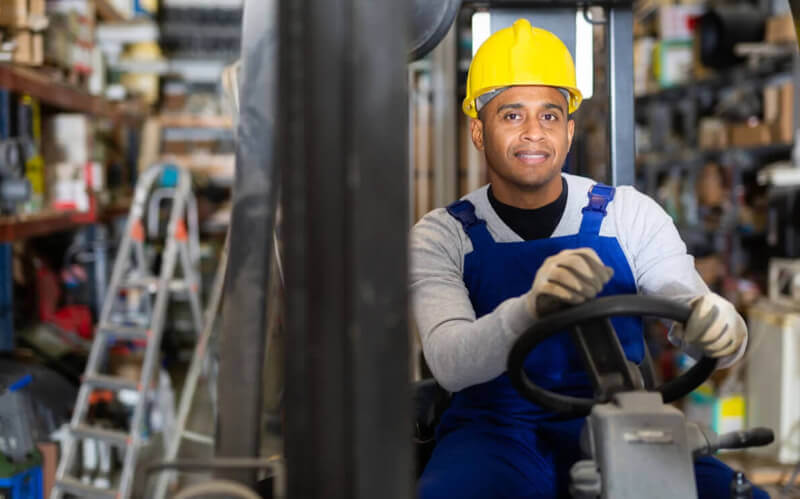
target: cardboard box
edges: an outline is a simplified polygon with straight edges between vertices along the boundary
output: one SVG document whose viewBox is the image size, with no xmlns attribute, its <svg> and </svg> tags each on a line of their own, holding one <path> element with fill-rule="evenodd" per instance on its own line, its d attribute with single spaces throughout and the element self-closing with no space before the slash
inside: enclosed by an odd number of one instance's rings
<svg viewBox="0 0 800 499">
<path fill-rule="evenodd" d="M 0 0 L 0 25 L 4 26 L 19 27 L 26 25 L 27 15 L 27 0 Z"/>
<path fill-rule="evenodd" d="M 25 29 L 13 31 L 8 42 L 13 43 L 12 60 L 14 63 L 32 66 L 39 66 L 43 64 L 44 60 L 44 39 L 42 34 Z"/>
<path fill-rule="evenodd" d="M 787 13 L 782 15 L 770 17 L 767 21 L 766 25 L 765 40 L 768 43 L 795 43 L 797 35 L 793 18 L 791 13 Z"/>
<path fill-rule="evenodd" d="M 18 28 L 32 28 L 36 26 L 41 26 L 41 22 L 44 18 L 45 14 L 45 0 L 0 0 L 0 26 L 4 26 Z"/>
<path fill-rule="evenodd" d="M 699 135 L 698 142 L 699 148 L 703 150 L 721 150 L 729 147 L 728 129 L 724 121 L 718 118 L 712 118 L 704 117 L 699 122 L 698 131 Z"/>
<path fill-rule="evenodd" d="M 765 87 L 763 96 L 764 106 L 764 122 L 772 128 L 773 140 L 779 143 L 791 143 L 794 139 L 794 85 L 792 79 L 788 79 L 779 85 L 770 85 Z"/>
<path fill-rule="evenodd" d="M 730 137 L 731 145 L 735 147 L 753 147 L 757 146 L 768 145 L 772 143 L 772 128 L 769 124 L 760 123 L 755 125 L 743 124 L 736 124 L 731 126 L 730 133 Z"/>
<path fill-rule="evenodd" d="M 188 141 L 178 140 L 165 140 L 162 147 L 163 153 L 168 154 L 180 155 L 184 154 L 188 154 L 192 149 L 190 144 Z"/>
<path fill-rule="evenodd" d="M 721 206 L 729 196 L 725 184 L 725 179 L 722 171 L 719 165 L 715 163 L 707 163 L 701 170 L 696 182 L 696 187 L 697 199 L 700 206 L 706 206 L 710 207 Z"/>
<path fill-rule="evenodd" d="M 775 125 L 775 141 L 783 143 L 792 143 L 794 140 L 794 84 L 791 80 L 786 82 L 780 87 L 779 106 L 779 117 Z"/>
</svg>

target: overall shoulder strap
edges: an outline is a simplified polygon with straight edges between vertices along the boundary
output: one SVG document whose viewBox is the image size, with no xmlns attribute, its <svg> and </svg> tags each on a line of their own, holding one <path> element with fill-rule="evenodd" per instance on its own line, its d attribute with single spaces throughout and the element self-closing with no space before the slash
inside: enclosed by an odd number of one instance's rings
<svg viewBox="0 0 800 499">
<path fill-rule="evenodd" d="M 603 219 L 607 213 L 607 205 L 614 199 L 615 191 L 614 187 L 598 183 L 592 187 L 588 194 L 589 202 L 582 210 L 583 215 L 579 233 L 583 234 L 598 235 Z"/>
<path fill-rule="evenodd" d="M 447 212 L 453 217 L 460 222 L 465 232 L 472 242 L 474 249 L 477 249 L 493 242 L 487 228 L 484 220 L 477 218 L 474 205 L 469 200 L 460 200 L 451 204 L 446 207 Z"/>
</svg>

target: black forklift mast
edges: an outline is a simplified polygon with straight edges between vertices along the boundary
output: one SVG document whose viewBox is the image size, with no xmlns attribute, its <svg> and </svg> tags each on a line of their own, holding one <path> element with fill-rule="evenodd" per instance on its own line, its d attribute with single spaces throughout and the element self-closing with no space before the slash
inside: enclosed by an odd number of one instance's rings
<svg viewBox="0 0 800 499">
<path fill-rule="evenodd" d="M 289 498 L 373 499 L 408 498 L 414 495 L 407 289 L 408 171 L 407 61 L 412 33 L 412 16 L 433 0 L 400 1 L 392 0 L 246 0 L 244 6 L 240 114 L 229 264 L 223 310 L 217 442 L 217 457 L 257 457 L 261 438 L 261 400 L 267 308 L 266 287 L 279 186 L 282 204 L 286 297 L 285 352 L 285 440 Z M 611 179 L 615 184 L 633 184 L 632 2 L 606 0 L 591 5 L 604 5 L 608 27 L 610 101 Z M 585 2 L 503 1 L 474 2 L 484 7 L 546 8 L 550 6 L 582 8 Z M 255 472 L 221 471 L 217 475 L 252 485 Z M 447 30 L 429 29 L 432 37 L 443 37 Z"/>
</svg>

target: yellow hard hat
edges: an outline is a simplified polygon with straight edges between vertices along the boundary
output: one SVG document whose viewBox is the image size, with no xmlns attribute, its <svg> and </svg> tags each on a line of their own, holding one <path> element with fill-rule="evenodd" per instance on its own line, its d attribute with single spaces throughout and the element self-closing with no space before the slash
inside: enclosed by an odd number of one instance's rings
<svg viewBox="0 0 800 499">
<path fill-rule="evenodd" d="M 527 19 L 518 19 L 511 27 L 500 30 L 493 34 L 481 45 L 470 65 L 467 81 L 466 96 L 462 104 L 463 112 L 474 119 L 478 114 L 476 98 L 486 93 L 505 87 L 521 85 L 538 85 L 558 87 L 568 91 L 568 112 L 573 113 L 581 105 L 582 95 L 577 86 L 574 62 L 568 49 L 561 40 L 549 31 L 531 26 Z"/>
</svg>

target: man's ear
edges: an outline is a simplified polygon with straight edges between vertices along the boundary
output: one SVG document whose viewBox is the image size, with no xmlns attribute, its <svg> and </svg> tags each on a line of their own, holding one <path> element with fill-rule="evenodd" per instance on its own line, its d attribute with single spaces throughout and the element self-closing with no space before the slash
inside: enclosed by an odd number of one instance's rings
<svg viewBox="0 0 800 499">
<path fill-rule="evenodd" d="M 481 120 L 472 118 L 470 123 L 471 131 L 471 135 L 472 141 L 476 148 L 480 151 L 484 151 L 484 141 L 483 130 L 484 126 Z"/>
<path fill-rule="evenodd" d="M 568 148 L 571 147 L 574 134 L 575 127 L 575 123 L 574 119 L 569 119 L 568 124 Z"/>
</svg>

